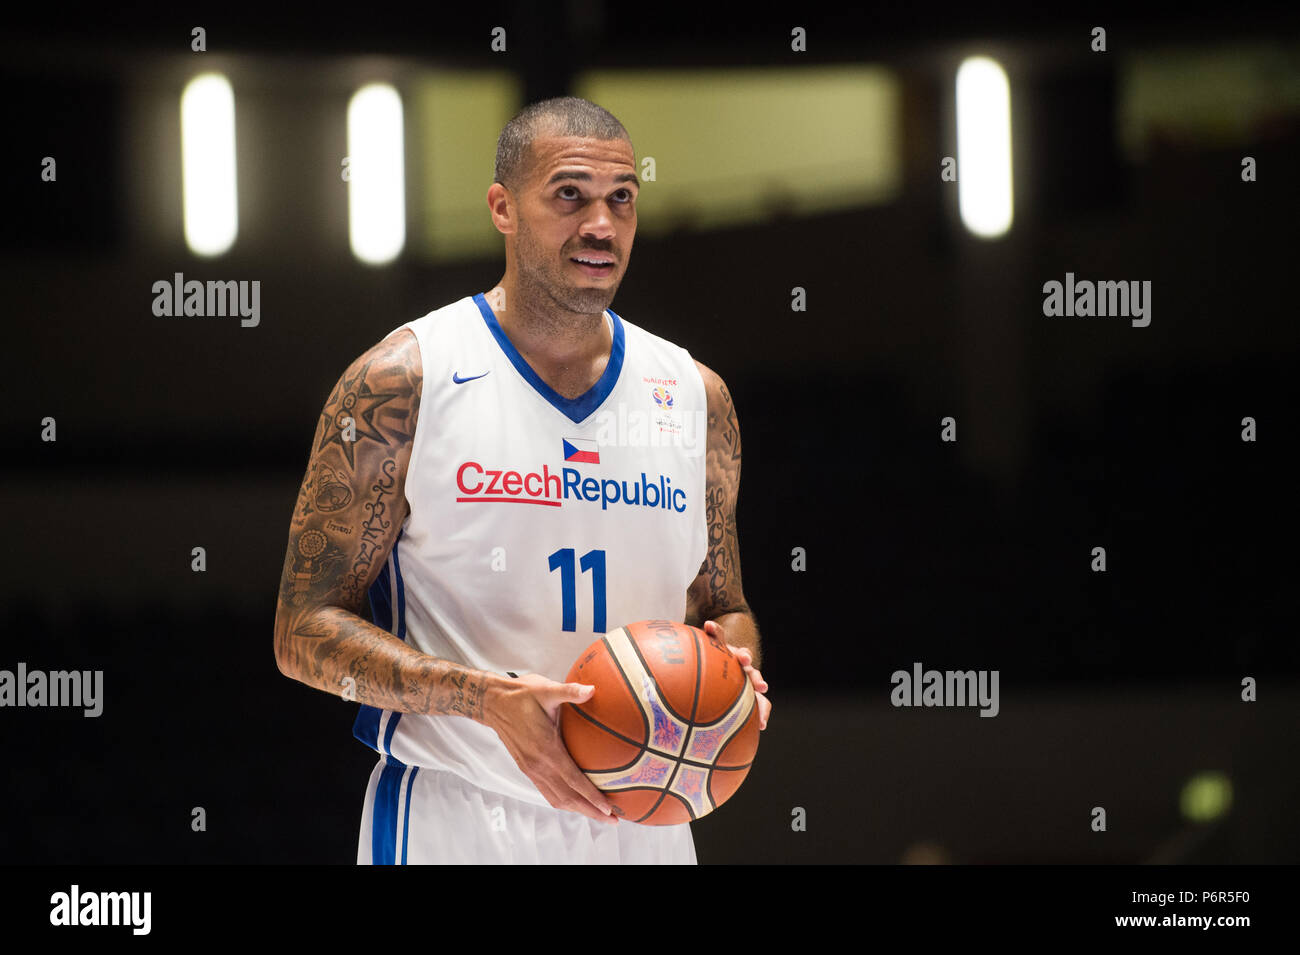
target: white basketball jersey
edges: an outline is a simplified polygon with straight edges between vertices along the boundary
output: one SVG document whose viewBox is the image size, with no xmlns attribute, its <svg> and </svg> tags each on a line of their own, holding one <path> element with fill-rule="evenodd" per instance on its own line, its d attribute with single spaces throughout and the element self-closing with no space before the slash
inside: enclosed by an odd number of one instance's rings
<svg viewBox="0 0 1300 955">
<path fill-rule="evenodd" d="M 707 554 L 705 499 L 706 391 L 689 352 L 606 311 L 612 338 L 611 356 L 600 380 L 579 398 L 567 399 L 550 388 L 515 349 L 480 293 L 405 324 L 418 339 L 423 369 L 422 399 L 405 488 L 411 511 L 370 595 L 375 622 L 424 653 L 497 674 L 534 672 L 562 682 L 581 651 L 607 631 L 644 619 L 684 619 L 688 589 Z M 400 763 L 450 771 L 485 789 L 544 805 L 546 801 L 517 766 L 494 731 L 465 717 L 404 714 L 363 705 L 353 731 L 359 740 Z"/>
</svg>

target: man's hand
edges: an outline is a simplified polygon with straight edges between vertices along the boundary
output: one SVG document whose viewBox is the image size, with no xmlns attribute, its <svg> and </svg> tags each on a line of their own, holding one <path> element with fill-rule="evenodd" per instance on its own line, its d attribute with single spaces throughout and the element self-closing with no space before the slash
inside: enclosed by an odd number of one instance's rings
<svg viewBox="0 0 1300 955">
<path fill-rule="evenodd" d="M 705 632 L 723 641 L 737 658 L 748 675 L 754 688 L 758 710 L 760 730 L 765 730 L 771 710 L 771 704 L 764 694 L 768 689 L 768 685 L 762 676 L 760 671 L 753 666 L 753 654 L 748 648 L 727 643 L 723 628 L 715 621 L 709 620 L 704 623 Z"/>
<path fill-rule="evenodd" d="M 489 693 L 482 722 L 494 730 L 520 769 L 534 784 L 552 807 L 577 812 L 599 821 L 617 824 L 618 820 L 605 796 L 578 767 L 565 747 L 558 727 L 560 704 L 586 702 L 594 691 L 594 686 L 575 683 L 557 683 L 535 673 L 498 683 L 500 688 Z"/>
</svg>

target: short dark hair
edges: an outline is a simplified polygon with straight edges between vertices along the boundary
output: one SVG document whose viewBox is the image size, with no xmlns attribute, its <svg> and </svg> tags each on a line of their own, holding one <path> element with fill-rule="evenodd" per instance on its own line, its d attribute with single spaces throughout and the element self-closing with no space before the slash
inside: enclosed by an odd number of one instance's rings
<svg viewBox="0 0 1300 955">
<path fill-rule="evenodd" d="M 514 191 L 526 176 L 532 143 L 539 136 L 576 136 L 605 140 L 622 139 L 632 145 L 629 134 L 620 121 L 605 109 L 582 98 L 568 96 L 542 100 L 526 107 L 507 123 L 499 138 L 495 157 L 494 180 Z"/>
</svg>

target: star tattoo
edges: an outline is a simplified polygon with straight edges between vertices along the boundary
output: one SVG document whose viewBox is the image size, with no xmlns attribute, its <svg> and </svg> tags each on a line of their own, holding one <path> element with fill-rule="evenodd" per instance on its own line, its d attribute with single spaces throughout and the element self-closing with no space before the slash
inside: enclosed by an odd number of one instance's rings
<svg viewBox="0 0 1300 955">
<path fill-rule="evenodd" d="M 350 467 L 355 467 L 353 440 L 345 437 L 349 419 L 352 423 L 356 440 L 370 439 L 387 446 L 387 440 L 373 423 L 374 412 L 385 403 L 397 397 L 396 394 L 375 394 L 364 380 L 372 362 L 368 362 L 353 378 L 341 380 L 322 413 L 324 421 L 324 434 L 318 452 L 332 443 L 337 443 L 343 451 Z"/>
</svg>

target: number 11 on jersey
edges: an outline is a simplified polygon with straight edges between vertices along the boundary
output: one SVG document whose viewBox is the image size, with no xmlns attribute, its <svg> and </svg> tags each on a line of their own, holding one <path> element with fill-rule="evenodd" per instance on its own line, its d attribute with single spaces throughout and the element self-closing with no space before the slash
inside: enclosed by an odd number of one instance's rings
<svg viewBox="0 0 1300 955">
<path fill-rule="evenodd" d="M 604 550 L 591 550 L 577 560 L 574 548 L 561 548 L 548 556 L 550 573 L 560 569 L 562 594 L 562 631 L 576 632 L 576 585 L 577 567 L 584 573 L 590 571 L 592 575 L 593 607 L 593 632 L 606 633 L 606 570 Z"/>
</svg>

